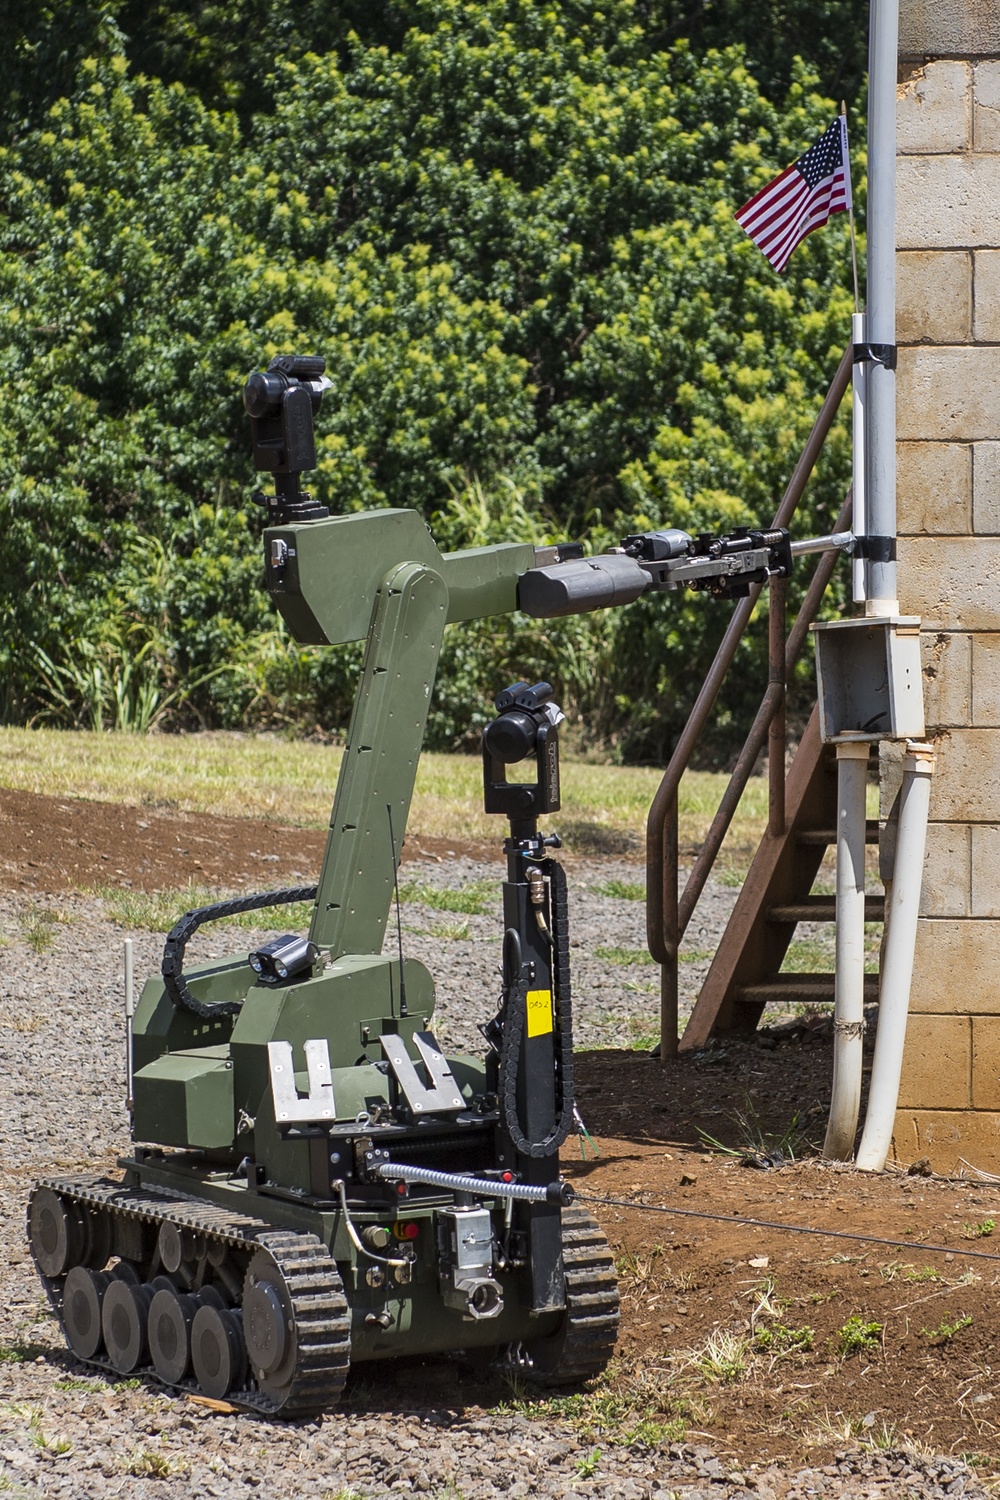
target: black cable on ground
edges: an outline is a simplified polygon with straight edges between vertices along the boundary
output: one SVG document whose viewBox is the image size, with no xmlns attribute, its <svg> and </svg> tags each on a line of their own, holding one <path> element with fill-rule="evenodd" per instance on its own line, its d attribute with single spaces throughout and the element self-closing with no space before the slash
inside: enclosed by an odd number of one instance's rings
<svg viewBox="0 0 1000 1500">
<path fill-rule="evenodd" d="M 583 1202 L 619 1207 L 642 1212 L 679 1216 L 735 1225 L 853 1241 L 930 1254 L 937 1253 L 996 1261 L 1000 1261 L 1000 1254 L 918 1242 L 892 1239 L 846 1231 L 839 1231 L 743 1217 L 738 1214 L 726 1215 L 662 1205 L 652 1205 L 625 1200 L 575 1192 L 575 1197 Z"/>
</svg>

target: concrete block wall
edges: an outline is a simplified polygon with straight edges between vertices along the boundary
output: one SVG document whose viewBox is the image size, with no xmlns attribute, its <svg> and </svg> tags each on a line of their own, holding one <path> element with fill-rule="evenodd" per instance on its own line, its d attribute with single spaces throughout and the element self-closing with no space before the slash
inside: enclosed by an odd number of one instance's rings
<svg viewBox="0 0 1000 1500">
<path fill-rule="evenodd" d="M 921 615 L 928 731 L 938 750 L 905 1058 L 894 1146 L 901 1163 L 926 1155 L 938 1170 L 952 1171 L 963 1162 L 1000 1171 L 1000 20 L 1000 8 L 973 0 L 904 0 L 901 17 L 901 65 L 897 120 L 897 246 L 899 599 L 902 612 Z"/>
</svg>

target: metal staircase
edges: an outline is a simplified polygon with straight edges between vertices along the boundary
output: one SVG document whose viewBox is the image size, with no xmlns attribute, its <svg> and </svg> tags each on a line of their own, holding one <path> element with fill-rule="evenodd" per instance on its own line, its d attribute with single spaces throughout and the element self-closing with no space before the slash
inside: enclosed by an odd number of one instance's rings
<svg viewBox="0 0 1000 1500">
<path fill-rule="evenodd" d="M 836 841 L 836 771 L 833 753 L 821 745 L 815 709 L 785 779 L 785 691 L 836 565 L 836 553 L 821 556 L 793 625 L 786 635 L 784 580 L 772 579 L 769 588 L 769 678 L 762 702 L 716 814 L 681 892 L 678 888 L 679 866 L 678 790 L 680 784 L 759 597 L 760 584 L 739 601 L 653 801 L 647 821 L 647 935 L 650 954 L 661 968 L 660 1057 L 664 1060 L 704 1044 L 712 1033 L 754 1030 L 767 1003 L 791 999 L 808 1002 L 833 1000 L 833 975 L 781 973 L 781 965 L 799 923 L 834 919 L 833 901 L 811 890 L 827 847 Z M 682 1039 L 678 1043 L 678 971 L 681 941 L 710 874 L 744 789 L 766 743 L 769 748 L 769 824 Z M 771 525 L 789 526 L 851 378 L 853 347 L 847 348 Z M 872 921 L 882 917 L 883 900 L 872 896 L 865 905 Z M 834 529 L 850 526 L 851 498 L 848 494 Z M 877 975 L 865 979 L 866 994 L 877 995 Z M 867 827 L 868 842 L 877 842 L 877 824 Z"/>
<path fill-rule="evenodd" d="M 822 746 L 815 708 L 788 772 L 785 788 L 785 821 L 781 831 L 765 831 L 679 1046 L 682 1052 L 703 1046 L 711 1035 L 723 1032 L 751 1032 L 756 1028 L 767 1004 L 793 1001 L 811 1004 L 834 1001 L 833 973 L 781 973 L 781 966 L 800 922 L 834 922 L 834 898 L 811 893 L 825 853 L 836 841 L 836 762 L 831 747 Z M 884 896 L 868 896 L 865 902 L 866 921 L 884 920 Z M 878 975 L 865 978 L 865 999 L 878 999 Z M 866 826 L 866 842 L 878 842 L 878 823 L 871 820 Z"/>
</svg>

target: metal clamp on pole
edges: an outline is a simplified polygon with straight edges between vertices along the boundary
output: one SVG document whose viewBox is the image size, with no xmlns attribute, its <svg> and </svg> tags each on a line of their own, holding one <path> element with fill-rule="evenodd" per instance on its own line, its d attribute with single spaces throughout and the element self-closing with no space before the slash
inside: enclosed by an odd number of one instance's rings
<svg viewBox="0 0 1000 1500">
<path fill-rule="evenodd" d="M 897 345 L 864 341 L 853 343 L 853 363 L 876 363 L 893 372 L 897 367 Z"/>
</svg>

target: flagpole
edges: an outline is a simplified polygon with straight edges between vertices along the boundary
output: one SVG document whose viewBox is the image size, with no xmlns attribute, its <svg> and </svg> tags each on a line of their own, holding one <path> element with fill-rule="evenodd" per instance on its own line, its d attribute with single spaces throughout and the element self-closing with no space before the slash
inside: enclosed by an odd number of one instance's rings
<svg viewBox="0 0 1000 1500">
<path fill-rule="evenodd" d="M 869 87 L 869 179 L 867 225 L 867 293 L 866 334 L 870 352 L 867 371 L 866 431 L 868 586 L 867 615 L 890 616 L 899 613 L 896 592 L 896 444 L 895 211 L 897 46 L 899 0 L 871 0 Z"/>
<path fill-rule="evenodd" d="M 865 421 L 867 364 L 855 357 L 852 373 L 852 529 L 855 537 L 864 537 L 867 533 L 866 500 L 866 460 Z M 846 103 L 842 100 L 841 109 L 842 144 L 848 185 L 848 199 L 854 296 L 854 313 L 852 317 L 852 342 L 855 350 L 866 342 L 866 320 L 860 306 L 859 282 L 856 237 L 846 119 Z M 852 559 L 852 598 L 855 603 L 865 603 L 867 596 L 867 568 L 862 549 L 858 547 Z"/>
</svg>

